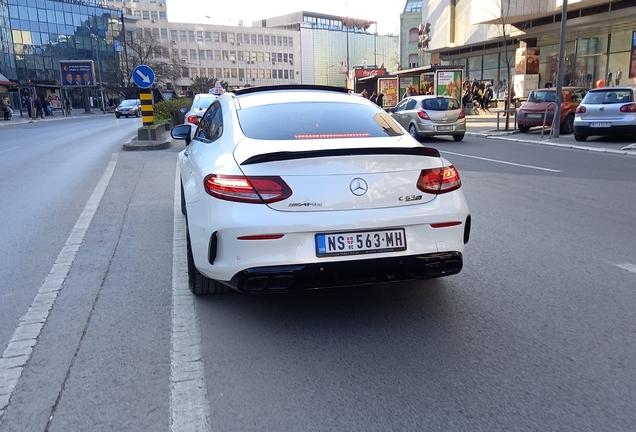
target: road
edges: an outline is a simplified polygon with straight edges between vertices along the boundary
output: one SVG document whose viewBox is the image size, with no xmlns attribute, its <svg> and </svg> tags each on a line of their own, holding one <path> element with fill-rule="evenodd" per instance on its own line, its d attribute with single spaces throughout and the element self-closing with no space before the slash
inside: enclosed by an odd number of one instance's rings
<svg viewBox="0 0 636 432">
<path fill-rule="evenodd" d="M 437 147 L 459 169 L 473 218 L 473 229 L 461 274 L 438 280 L 267 296 L 228 294 L 193 299 L 185 289 L 182 220 L 175 197 L 176 154 L 182 147 L 178 144 L 165 151 L 122 152 L 120 147 L 137 125 L 136 120 L 99 118 L 73 122 L 0 129 L 0 203 L 3 207 L 0 318 L 0 351 L 12 342 L 34 343 L 31 354 L 0 359 L 0 394 L 9 387 L 14 371 L 21 371 L 0 420 L 0 431 L 160 431 L 203 430 L 226 431 L 631 431 L 636 423 L 635 311 L 636 305 L 636 158 L 472 137 L 460 143 L 437 138 L 425 144 Z M 21 321 L 31 306 L 36 323 Z M 49 312 L 40 306 L 55 297 Z"/>
</svg>

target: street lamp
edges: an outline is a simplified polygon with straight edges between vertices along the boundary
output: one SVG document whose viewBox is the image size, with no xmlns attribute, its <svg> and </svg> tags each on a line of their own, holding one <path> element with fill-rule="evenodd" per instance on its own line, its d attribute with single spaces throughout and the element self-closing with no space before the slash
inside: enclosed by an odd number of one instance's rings
<svg viewBox="0 0 636 432">
<path fill-rule="evenodd" d="M 103 88 L 102 81 L 102 75 L 100 57 L 100 38 L 96 35 L 91 32 L 90 34 L 96 41 L 97 46 L 96 50 L 97 54 L 97 58 L 99 78 L 99 88 L 101 99 L 100 103 L 101 105 L 101 109 L 104 115 L 106 113 L 105 109 Z"/>
</svg>

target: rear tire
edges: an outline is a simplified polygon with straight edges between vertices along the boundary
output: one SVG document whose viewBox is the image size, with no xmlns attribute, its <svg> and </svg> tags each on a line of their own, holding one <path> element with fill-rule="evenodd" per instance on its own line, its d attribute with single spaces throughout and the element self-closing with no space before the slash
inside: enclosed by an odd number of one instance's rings
<svg viewBox="0 0 636 432">
<path fill-rule="evenodd" d="M 119 119 L 120 117 L 120 115 L 118 114 L 116 114 L 116 118 Z M 70 115 L 69 113 L 68 115 Z"/>
<path fill-rule="evenodd" d="M 217 294 L 229 292 L 230 288 L 226 285 L 222 284 L 215 280 L 209 279 L 198 271 L 194 263 L 191 247 L 189 232 L 187 232 L 187 261 L 189 285 L 189 289 L 195 296 L 199 296 L 213 294 Z"/>
<path fill-rule="evenodd" d="M 573 123 L 574 121 L 574 115 L 570 114 L 564 119 L 563 125 L 562 123 L 560 129 L 560 134 L 572 134 L 574 129 Z"/>
<path fill-rule="evenodd" d="M 588 137 L 589 136 L 581 135 L 574 133 L 574 137 L 576 141 L 581 141 L 579 142 L 586 141 Z"/>
<path fill-rule="evenodd" d="M 417 130 L 414 124 L 411 124 L 409 127 L 409 133 L 412 137 L 418 141 L 421 141 L 421 137 L 420 136 L 417 132 Z"/>
<path fill-rule="evenodd" d="M 465 135 L 463 134 L 459 134 L 461 135 L 453 135 L 454 142 L 455 141 L 462 141 Z"/>
<path fill-rule="evenodd" d="M 527 125 L 524 125 L 518 124 L 518 128 L 520 132 L 525 133 L 529 131 L 531 127 Z"/>
</svg>

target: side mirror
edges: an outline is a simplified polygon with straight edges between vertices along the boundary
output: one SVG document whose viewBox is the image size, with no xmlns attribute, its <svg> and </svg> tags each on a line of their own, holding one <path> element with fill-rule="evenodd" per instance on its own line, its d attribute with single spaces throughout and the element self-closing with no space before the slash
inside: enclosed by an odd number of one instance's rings
<svg viewBox="0 0 636 432">
<path fill-rule="evenodd" d="M 187 109 L 183 107 L 182 109 L 181 107 L 179 111 L 183 114 L 186 114 L 188 110 Z"/>
<path fill-rule="evenodd" d="M 389 113 L 395 113 L 396 111 L 397 110 L 393 107 L 389 109 Z"/>
<path fill-rule="evenodd" d="M 191 124 L 182 124 L 184 125 L 179 125 L 172 128 L 171 133 L 171 137 L 176 140 L 185 140 L 186 146 L 190 144 L 191 140 Z"/>
</svg>

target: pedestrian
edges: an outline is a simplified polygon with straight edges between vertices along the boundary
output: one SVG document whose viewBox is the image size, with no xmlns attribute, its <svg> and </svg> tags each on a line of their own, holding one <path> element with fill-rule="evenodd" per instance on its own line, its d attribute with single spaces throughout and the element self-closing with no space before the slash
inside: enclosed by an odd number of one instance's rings
<svg viewBox="0 0 636 432">
<path fill-rule="evenodd" d="M 484 110 L 490 111 L 489 106 L 490 102 L 493 98 L 493 92 L 490 83 L 487 82 L 485 85 L 484 93 L 482 97 L 481 104 L 481 108 Z"/>
<path fill-rule="evenodd" d="M 366 99 L 370 98 L 369 97 L 368 93 L 366 89 L 363 89 L 361 93 L 362 96 Z"/>
<path fill-rule="evenodd" d="M 8 97 L 3 97 L 5 98 L 1 98 L 3 115 L 4 115 L 4 120 L 6 121 L 10 120 L 10 111 L 11 109 Z"/>
<path fill-rule="evenodd" d="M 71 113 L 72 109 L 70 100 L 67 96 L 65 99 L 65 111 L 67 116 L 72 114 Z"/>
<path fill-rule="evenodd" d="M 31 118 L 32 118 L 32 105 L 31 100 L 29 96 L 26 96 L 25 98 L 25 102 L 27 110 L 28 117 Z"/>
<path fill-rule="evenodd" d="M 510 103 L 514 103 L 515 95 L 516 97 L 513 85 L 508 85 L 504 91 L 504 96 L 505 110 L 508 111 L 510 108 Z M 505 116 L 508 116 L 508 114 L 506 111 Z"/>
<path fill-rule="evenodd" d="M 42 111 L 42 103 L 39 97 L 36 96 L 34 99 L 35 116 L 36 120 L 39 116 L 39 118 L 43 118 Z"/>
<path fill-rule="evenodd" d="M 371 102 L 376 103 L 377 103 L 377 92 L 374 90 L 371 95 L 369 99 Z"/>
<path fill-rule="evenodd" d="M 383 93 L 379 93 L 377 96 L 376 100 L 376 104 L 381 108 L 383 108 L 383 101 L 384 95 Z"/>
</svg>

